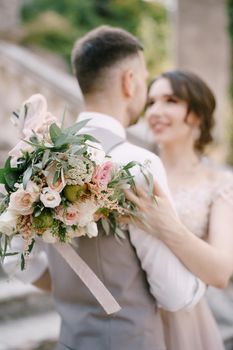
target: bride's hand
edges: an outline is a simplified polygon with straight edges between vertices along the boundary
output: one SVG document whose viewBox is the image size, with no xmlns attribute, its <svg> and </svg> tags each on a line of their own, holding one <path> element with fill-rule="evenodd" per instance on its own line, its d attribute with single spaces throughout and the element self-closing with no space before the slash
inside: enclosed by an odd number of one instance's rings
<svg viewBox="0 0 233 350">
<path fill-rule="evenodd" d="M 121 221 L 133 224 L 137 226 L 141 229 L 163 240 L 165 236 L 169 235 L 173 232 L 179 232 L 182 225 L 179 219 L 175 210 L 170 201 L 157 182 L 154 183 L 153 195 L 151 197 L 145 189 L 141 187 L 137 187 L 137 194 L 136 194 L 130 190 L 125 190 L 126 197 L 137 206 L 139 215 L 138 217 L 124 218 Z"/>
</svg>

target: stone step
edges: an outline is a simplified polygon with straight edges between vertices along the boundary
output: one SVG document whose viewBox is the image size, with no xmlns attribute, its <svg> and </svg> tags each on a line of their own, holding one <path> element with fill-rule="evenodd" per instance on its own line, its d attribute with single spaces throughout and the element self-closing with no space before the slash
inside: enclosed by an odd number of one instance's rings
<svg viewBox="0 0 233 350">
<path fill-rule="evenodd" d="M 42 344 L 46 342 L 51 344 L 55 344 L 59 332 L 60 320 L 58 315 L 54 312 L 50 312 L 50 313 L 23 318 L 6 322 L 0 324 L 0 350 L 33 350 L 37 348 Z"/>
<path fill-rule="evenodd" d="M 0 302 L 6 301 L 8 299 L 23 297 L 29 294 L 41 294 L 44 292 L 42 292 L 37 288 L 32 285 L 26 284 L 23 283 L 15 279 L 2 278 L 1 280 L 0 278 Z"/>
<path fill-rule="evenodd" d="M 60 323 L 60 319 L 58 315 L 54 310 L 53 302 L 51 296 L 30 285 L 26 285 L 16 280 L 9 280 L 5 279 L 0 279 L 0 350 L 49 350 L 53 348 L 59 333 Z"/>
<path fill-rule="evenodd" d="M 35 314 L 40 314 L 49 312 L 54 310 L 53 302 L 51 297 L 49 294 L 41 292 L 39 289 L 30 285 L 26 285 L 16 280 L 9 281 L 5 280 L 0 280 L 0 323 L 7 321 L 11 319 L 14 320 L 18 318 L 33 316 Z"/>
</svg>

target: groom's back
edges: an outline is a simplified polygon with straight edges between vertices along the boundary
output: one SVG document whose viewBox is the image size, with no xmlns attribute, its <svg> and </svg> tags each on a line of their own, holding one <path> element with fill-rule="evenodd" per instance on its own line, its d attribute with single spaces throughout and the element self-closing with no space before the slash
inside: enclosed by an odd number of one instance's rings
<svg viewBox="0 0 233 350">
<path fill-rule="evenodd" d="M 106 236 L 100 227 L 98 237 L 91 239 L 84 237 L 79 238 L 77 251 L 103 282 L 119 303 L 122 309 L 115 315 L 107 315 L 86 287 L 68 265 L 64 263 L 63 258 L 49 245 L 48 257 L 49 256 L 54 293 L 57 309 L 60 313 L 62 318 L 61 335 L 58 349 L 91 350 L 160 350 L 165 349 L 163 341 L 161 324 L 154 299 L 150 294 L 147 282 L 134 249 L 129 241 L 128 232 L 126 239 L 120 244 L 116 240 L 113 234 Z"/>
</svg>

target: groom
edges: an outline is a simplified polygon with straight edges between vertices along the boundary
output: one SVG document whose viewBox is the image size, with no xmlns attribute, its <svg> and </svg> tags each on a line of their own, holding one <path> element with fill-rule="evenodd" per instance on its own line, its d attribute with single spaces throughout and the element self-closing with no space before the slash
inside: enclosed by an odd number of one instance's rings
<svg viewBox="0 0 233 350">
<path fill-rule="evenodd" d="M 62 324 L 60 342 L 56 350 L 164 350 L 165 347 L 161 322 L 154 298 L 151 296 L 145 274 L 141 267 L 140 262 L 130 241 L 129 236 L 120 245 L 115 239 L 113 235 L 105 236 L 100 228 L 98 237 L 93 239 L 82 238 L 79 242 L 78 252 L 104 283 L 122 307 L 121 311 L 113 316 L 107 316 L 75 274 L 66 266 L 55 251 L 49 251 L 50 267 L 57 307 L 62 317 Z M 85 132 L 95 136 L 101 143 L 107 153 L 111 155 L 114 161 L 126 164 L 132 160 L 143 162 L 147 159 L 151 160 L 153 173 L 167 194 L 168 190 L 164 170 L 159 158 L 147 151 L 128 143 L 126 139 L 125 128 L 137 121 L 145 104 L 147 91 L 146 80 L 148 75 L 143 56 L 143 47 L 136 37 L 121 29 L 103 26 L 88 33 L 76 42 L 72 55 L 72 62 L 74 71 L 84 96 L 85 104 L 85 112 L 81 113 L 78 120 L 91 119 Z M 172 253 L 165 249 L 162 255 L 153 259 L 158 259 L 157 268 L 158 300 L 164 293 L 168 299 L 164 302 L 176 309 L 180 307 L 180 299 L 184 305 L 196 297 L 198 291 L 194 290 L 189 296 L 185 292 L 188 287 L 185 275 L 183 281 L 183 295 L 176 299 L 176 291 L 170 287 L 171 270 L 182 275 L 183 271 L 179 260 L 176 265 L 171 258 Z"/>
<path fill-rule="evenodd" d="M 145 272 L 141 269 L 141 263 L 130 240 L 129 232 L 126 232 L 126 238 L 121 245 L 115 240 L 114 235 L 105 236 L 100 227 L 98 237 L 90 239 L 82 236 L 79 240 L 77 251 L 103 282 L 119 303 L 122 309 L 113 316 L 108 316 L 99 305 L 89 291 L 51 245 L 47 249 L 51 279 L 56 307 L 62 318 L 61 332 L 57 350 L 165 350 L 165 346 L 160 318 L 156 301 L 151 295 Z M 84 96 L 86 107 L 85 112 L 81 113 L 78 120 L 91 119 L 85 131 L 95 136 L 102 144 L 106 152 L 112 156 L 113 161 L 125 164 L 130 161 L 135 160 L 142 163 L 146 160 L 151 161 L 151 171 L 165 192 L 169 195 L 164 169 L 159 158 L 150 152 L 129 143 L 126 139 L 125 128 L 136 122 L 145 104 L 147 89 L 146 85 L 147 71 L 144 60 L 142 44 L 133 35 L 119 28 L 102 26 L 88 33 L 76 42 L 72 55 L 73 68 Z M 163 306 L 175 310 L 198 301 L 201 295 L 196 278 L 190 272 L 188 280 L 183 271 L 184 267 L 177 258 L 174 263 L 174 256 L 167 248 L 160 245 L 158 254 L 153 257 L 154 268 L 153 273 L 156 280 L 156 300 L 163 300 Z M 171 277 L 175 276 L 179 276 L 182 281 L 179 291 L 171 285 Z M 137 233 L 138 228 L 134 227 L 130 233 L 132 235 Z M 43 281 L 42 276 L 36 283 L 39 287 Z"/>
</svg>

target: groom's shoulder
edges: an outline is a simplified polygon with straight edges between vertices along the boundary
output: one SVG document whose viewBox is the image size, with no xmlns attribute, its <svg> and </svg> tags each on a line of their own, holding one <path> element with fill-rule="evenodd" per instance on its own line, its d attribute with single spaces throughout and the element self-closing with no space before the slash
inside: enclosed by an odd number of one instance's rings
<svg viewBox="0 0 233 350">
<path fill-rule="evenodd" d="M 143 162 L 146 160 L 149 160 L 153 162 L 161 162 L 160 158 L 154 153 L 144 148 L 133 144 L 127 141 L 123 144 L 122 144 L 120 149 L 119 150 L 124 156 L 125 157 L 131 159 L 129 160 L 133 160 Z"/>
</svg>

